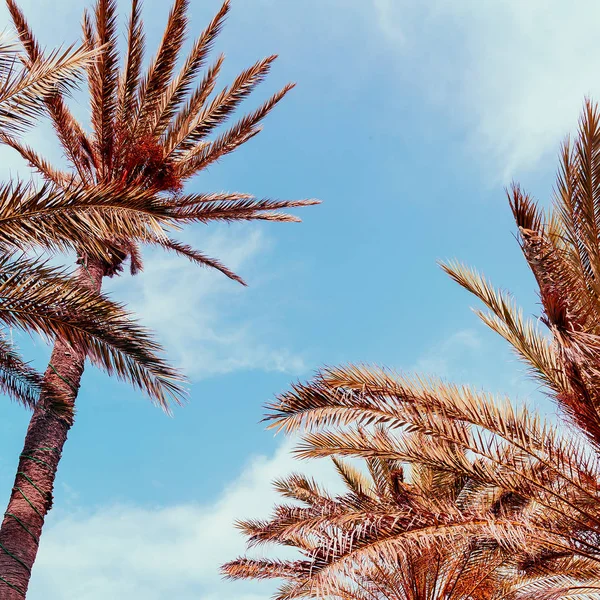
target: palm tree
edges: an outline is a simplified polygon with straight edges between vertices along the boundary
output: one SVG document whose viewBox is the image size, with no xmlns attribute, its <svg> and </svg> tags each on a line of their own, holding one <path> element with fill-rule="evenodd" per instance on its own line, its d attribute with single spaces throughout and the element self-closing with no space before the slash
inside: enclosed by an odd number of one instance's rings
<svg viewBox="0 0 600 600">
<path fill-rule="evenodd" d="M 114 373 L 148 392 L 152 399 L 163 402 L 181 396 L 180 375 L 165 364 L 159 356 L 161 349 L 145 330 L 136 324 L 121 306 L 85 289 L 80 282 L 38 260 L 28 258 L 15 250 L 36 245 L 59 250 L 72 248 L 74 241 L 87 239 L 91 234 L 117 230 L 142 238 L 146 232 L 137 222 L 142 215 L 153 232 L 168 221 L 169 212 L 146 193 L 97 188 L 93 190 L 79 189 L 60 193 L 47 187 L 36 190 L 30 185 L 8 184 L 0 188 L 0 322 L 6 327 L 39 334 L 50 339 L 60 338 L 109 373 Z M 0 39 L 0 133 L 19 133 L 42 112 L 44 99 L 53 96 L 59 90 L 68 91 L 79 70 L 94 57 L 94 51 L 83 49 L 55 53 L 30 65 L 28 70 L 17 69 L 17 48 Z M 67 421 L 73 417 L 67 400 L 70 381 L 60 378 L 46 381 L 21 357 L 7 335 L 0 330 L 0 391 L 28 407 L 34 408 L 41 394 L 45 395 L 47 407 Z M 28 556 L 27 546 L 36 545 L 38 524 L 27 519 L 30 507 L 39 512 L 51 505 L 51 491 L 43 468 L 54 451 L 50 447 L 35 450 L 18 475 L 15 486 L 22 498 L 5 517 L 28 534 L 28 544 L 13 550 L 3 544 L 2 552 L 17 562 Z M 5 576 L 1 583 L 21 597 L 25 591 Z M 114 209 L 115 195 L 124 207 L 116 214 Z"/>
<path fill-rule="evenodd" d="M 448 527 L 465 515 L 484 519 L 490 515 L 507 519 L 540 511 L 534 502 L 496 487 L 483 485 L 454 472 L 414 462 L 409 464 L 383 457 L 373 448 L 374 457 L 366 459 L 366 471 L 334 456 L 335 466 L 347 489 L 346 493 L 333 496 L 312 480 L 297 473 L 274 483 L 278 493 L 301 504 L 278 504 L 271 519 L 264 521 L 243 521 L 237 524 L 247 537 L 249 547 L 275 544 L 286 550 L 293 548 L 299 556 L 287 560 L 239 558 L 225 565 L 222 570 L 231 579 L 284 579 L 275 599 L 280 600 L 299 598 L 327 598 L 347 600 L 512 600 L 537 597 L 539 589 L 588 579 L 600 575 L 600 564 L 570 555 L 551 555 L 530 547 L 527 556 L 517 548 L 502 547 L 493 537 L 472 535 L 453 536 L 451 531 L 441 544 L 439 537 L 428 535 L 431 529 Z M 447 445 L 438 451 L 456 454 L 457 450 Z M 414 443 L 431 443 L 418 433 Z M 462 452 L 461 460 L 468 459 Z"/>
<path fill-rule="evenodd" d="M 484 322 L 509 342 L 531 373 L 558 406 L 564 423 L 550 424 L 525 406 L 517 406 L 508 399 L 434 379 L 403 376 L 380 367 L 352 366 L 322 370 L 312 382 L 295 386 L 270 405 L 270 418 L 278 429 L 307 432 L 299 454 L 309 456 L 383 457 L 401 461 L 416 461 L 528 499 L 543 508 L 544 520 L 533 515 L 508 522 L 494 518 L 479 520 L 465 517 L 454 525 L 456 535 L 492 534 L 520 547 L 539 543 L 552 555 L 573 556 L 600 563 L 600 299 L 600 118 L 597 107 L 587 100 L 576 140 L 564 143 L 553 205 L 546 215 L 516 184 L 508 192 L 525 259 L 536 280 L 543 311 L 539 319 L 526 318 L 508 293 L 494 288 L 482 274 L 454 262 L 442 266 L 451 277 L 480 300 L 488 310 L 476 312 Z M 535 598 L 600 597 L 600 577 L 580 584 L 569 581 L 540 586 Z M 448 531 L 441 527 L 431 535 L 447 539 Z M 421 433 L 425 441 L 419 440 L 406 431 Z M 466 461 L 464 452 L 477 459 Z M 460 449 L 450 453 L 445 447 Z"/>
<path fill-rule="evenodd" d="M 120 273 L 127 258 L 133 275 L 142 268 L 140 244 L 152 244 L 182 256 L 202 266 L 215 268 L 242 284 L 242 279 L 215 259 L 169 236 L 169 230 L 193 222 L 266 220 L 273 221 L 298 221 L 281 210 L 315 204 L 314 200 L 285 201 L 255 198 L 249 194 L 231 193 L 184 195 L 182 189 L 187 180 L 258 134 L 263 119 L 294 86 L 288 85 L 221 134 L 212 135 L 234 114 L 242 102 L 267 75 L 276 56 L 263 59 L 241 73 L 229 87 L 213 95 L 223 60 L 222 56 L 199 78 L 215 39 L 221 29 L 231 3 L 227 0 L 196 42 L 179 72 L 175 71 L 186 33 L 188 0 L 175 0 L 160 46 L 147 71 L 143 72 L 144 37 L 140 0 L 132 0 L 124 65 L 119 66 L 116 0 L 97 0 L 92 14 L 84 13 L 83 30 L 84 45 L 96 58 L 87 66 L 90 100 L 92 133 L 74 119 L 60 90 L 45 98 L 45 108 L 72 169 L 60 170 L 9 132 L 2 133 L 2 141 L 18 151 L 43 177 L 51 191 L 100 196 L 125 228 L 105 232 L 103 215 L 100 226 L 87 237 L 60 237 L 58 243 L 72 247 L 78 255 L 78 279 L 83 287 L 98 292 L 105 277 Z M 43 392 L 31 420 L 18 470 L 22 474 L 34 449 L 52 445 L 57 451 L 45 459 L 44 481 L 50 493 L 64 443 L 72 421 L 50 411 Z M 26 591 L 37 545 L 23 557 L 17 554 L 31 542 L 28 533 L 6 516 L 0 529 L 0 544 L 10 552 L 0 553 L 0 577 L 11 581 L 18 589 L 7 590 L 7 598 L 21 597 Z M 58 337 L 43 381 L 49 384 L 67 380 L 70 385 L 64 391 L 64 401 L 73 409 L 86 356 L 84 351 L 75 351 L 68 342 Z M 26 55 L 24 65 L 30 69 L 45 57 L 15 0 L 6 1 Z M 28 522 L 35 522 L 37 541 L 49 506 L 22 506 Z M 14 506 L 23 504 L 17 488 L 12 491 L 7 512 L 12 515 Z M 131 199 L 143 195 L 143 210 L 129 211 Z M 35 230 L 39 237 L 54 235 Z"/>
</svg>

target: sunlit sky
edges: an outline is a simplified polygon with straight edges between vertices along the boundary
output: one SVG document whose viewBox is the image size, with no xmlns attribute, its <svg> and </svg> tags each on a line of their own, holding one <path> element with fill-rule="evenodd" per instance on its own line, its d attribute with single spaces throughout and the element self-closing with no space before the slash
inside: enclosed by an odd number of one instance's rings
<svg viewBox="0 0 600 600">
<path fill-rule="evenodd" d="M 189 403 L 169 419 L 139 394 L 89 367 L 85 374 L 74 427 L 61 462 L 52 511 L 33 576 L 29 598 L 51 600 L 159 599 L 256 600 L 269 597 L 272 585 L 222 582 L 217 567 L 245 550 L 233 523 L 236 518 L 266 516 L 274 500 L 269 481 L 300 467 L 327 475 L 327 466 L 294 464 L 287 441 L 263 429 L 263 405 L 295 380 L 308 378 L 319 365 L 364 361 L 466 381 L 552 411 L 505 346 L 468 310 L 473 301 L 438 269 L 436 260 L 456 257 L 483 270 L 497 284 L 513 291 L 528 313 L 536 312 L 536 299 L 515 238 L 503 187 L 515 178 L 544 203 L 550 198 L 559 141 L 575 129 L 584 94 L 600 97 L 600 3 L 590 0 L 531 0 L 234 0 L 231 15 L 215 50 L 228 55 L 222 85 L 255 60 L 276 52 L 281 55 L 270 77 L 246 106 L 250 109 L 291 79 L 299 85 L 267 120 L 263 134 L 189 184 L 188 192 L 238 191 L 279 198 L 320 197 L 324 204 L 298 211 L 304 223 L 191 227 L 181 236 L 237 270 L 250 285 L 249 289 L 168 255 L 147 252 L 145 273 L 108 282 L 112 297 L 126 302 L 157 335 L 191 379 Z M 45 47 L 77 41 L 83 1 L 77 0 L 21 0 L 21 4 Z M 0 492 L 7 501 L 29 416 L 8 401 L 0 404 Z M 145 0 L 149 48 L 157 45 L 171 3 L 166 0 Z M 219 0 L 191 0 L 191 33 L 199 33 L 220 6 Z M 48 127 L 40 126 L 27 138 L 57 161 L 63 160 Z M 2 148 L 2 177 L 31 176 L 15 155 Z M 42 342 L 22 342 L 23 352 L 42 368 L 49 352 Z M 84 93 L 76 95 L 74 110 L 85 119 Z M 0 26 L 10 27 L 6 9 L 1 7 Z M 123 18 L 130 3 L 122 0 Z"/>
</svg>

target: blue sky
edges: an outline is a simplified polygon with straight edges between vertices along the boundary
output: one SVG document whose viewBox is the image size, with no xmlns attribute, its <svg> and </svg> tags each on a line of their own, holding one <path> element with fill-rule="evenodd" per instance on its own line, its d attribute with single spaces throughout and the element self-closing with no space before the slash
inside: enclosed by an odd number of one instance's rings
<svg viewBox="0 0 600 600">
<path fill-rule="evenodd" d="M 59 472 L 55 500 L 32 581 L 30 597 L 51 600 L 154 599 L 256 600 L 270 596 L 270 585 L 221 583 L 217 566 L 243 551 L 243 541 L 233 528 L 234 518 L 265 516 L 273 501 L 269 481 L 298 467 L 289 456 L 289 443 L 266 432 L 260 422 L 263 404 L 296 379 L 305 379 L 320 365 L 362 360 L 467 381 L 548 408 L 507 349 L 469 312 L 470 298 L 439 271 L 436 260 L 455 257 L 483 269 L 497 284 L 511 289 L 528 312 L 536 311 L 535 294 L 517 246 L 503 188 L 514 177 L 542 200 L 550 198 L 559 141 L 575 127 L 584 94 L 600 97 L 600 47 L 596 34 L 600 5 L 590 0 L 575 0 L 568 9 L 560 0 L 496 0 L 484 3 L 477 0 L 237 0 L 216 49 L 227 53 L 223 85 L 254 60 L 275 52 L 281 55 L 271 76 L 248 105 L 249 109 L 290 79 L 299 85 L 267 120 L 264 132 L 247 146 L 191 183 L 189 191 L 239 191 L 280 198 L 318 197 L 324 204 L 298 212 L 304 223 L 191 228 L 183 236 L 238 271 L 251 285 L 247 289 L 167 255 L 148 253 L 145 273 L 108 283 L 114 298 L 126 301 L 157 334 L 191 379 L 190 403 L 169 420 L 140 395 L 90 368 L 85 375 L 76 419 Z M 77 39 L 82 2 L 75 0 L 22 0 L 21 4 L 47 46 Z M 29 416 L 7 402 L 0 405 L 0 490 L 9 491 Z M 155 47 L 170 4 L 165 0 L 145 0 L 150 48 Z M 199 32 L 218 8 L 220 0 L 191 0 L 192 31 Z M 42 126 L 29 134 L 30 140 L 61 160 L 48 129 Z M 15 156 L 2 149 L 2 175 L 29 175 Z M 24 351 L 43 366 L 47 350 L 40 341 L 23 343 Z M 327 475 L 328 465 L 313 464 L 301 467 Z M 1 9 L 0 23 L 8 25 L 6 10 Z M 74 109 L 85 117 L 86 107 L 82 103 Z"/>
</svg>

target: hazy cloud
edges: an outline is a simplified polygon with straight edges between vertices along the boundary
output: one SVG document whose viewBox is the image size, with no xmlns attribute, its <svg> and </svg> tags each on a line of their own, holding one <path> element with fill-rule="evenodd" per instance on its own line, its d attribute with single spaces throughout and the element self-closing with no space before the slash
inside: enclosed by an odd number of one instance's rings
<svg viewBox="0 0 600 600">
<path fill-rule="evenodd" d="M 287 348 L 272 346 L 267 340 L 270 332 L 264 320 L 265 311 L 253 312 L 249 297 L 249 291 L 216 271 L 201 268 L 183 258 L 155 250 L 151 250 L 145 254 L 145 270 L 135 278 L 127 277 L 119 278 L 109 284 L 146 325 L 155 330 L 174 361 L 190 376 L 196 378 L 248 369 L 260 369 L 298 374 L 305 370 L 304 358 Z M 258 254 L 268 252 L 269 243 L 257 228 L 234 228 L 214 228 L 210 234 L 201 237 L 198 228 L 187 234 L 186 240 L 210 256 L 217 257 L 229 267 L 245 276 L 251 276 Z"/>
<path fill-rule="evenodd" d="M 560 140 L 574 127 L 586 93 L 600 99 L 600 42 L 596 33 L 600 17 L 600 4 L 592 0 L 577 0 L 567 4 L 559 0 L 498 0 L 494 2 L 482 2 L 478 0 L 433 0 L 421 3 L 404 0 L 372 0 L 383 32 L 397 53 L 399 73 L 450 119 L 466 129 L 471 152 L 505 179 L 513 176 L 516 171 L 537 167 L 543 159 L 556 154 Z"/>
<path fill-rule="evenodd" d="M 263 518 L 269 515 L 277 496 L 272 490 L 271 481 L 299 469 L 321 479 L 331 480 L 332 467 L 330 461 L 313 461 L 300 464 L 290 455 L 291 441 L 287 440 L 272 457 L 259 456 L 251 459 L 244 467 L 242 472 L 214 502 L 149 508 L 134 506 L 114 506 L 65 514 L 55 513 L 45 532 L 31 585 L 30 595 L 48 600 L 103 600 L 107 598 L 134 600 L 162 600 L 166 598 L 190 599 L 251 600 L 271 596 L 273 584 L 222 582 L 219 572 L 219 566 L 245 552 L 243 536 L 234 528 L 234 520 L 241 518 Z"/>
</svg>

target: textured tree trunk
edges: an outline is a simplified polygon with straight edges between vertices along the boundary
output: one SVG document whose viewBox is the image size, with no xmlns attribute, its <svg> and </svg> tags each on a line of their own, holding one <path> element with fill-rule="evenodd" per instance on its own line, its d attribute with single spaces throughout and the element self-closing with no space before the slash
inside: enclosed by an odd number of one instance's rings
<svg viewBox="0 0 600 600">
<path fill-rule="evenodd" d="M 66 410 L 52 409 L 51 400 L 42 393 L 31 418 L 7 510 L 0 528 L 0 600 L 19 600 L 25 597 L 29 583 L 32 569 L 37 553 L 45 517 L 52 506 L 52 495 L 56 473 L 68 432 L 73 422 L 74 407 L 84 369 L 85 355 L 59 339 L 55 342 L 48 367 L 44 376 L 44 382 L 61 391 L 66 401 Z M 82 286 L 99 292 L 105 270 L 100 263 L 88 261 L 78 269 L 77 276 Z"/>
</svg>

